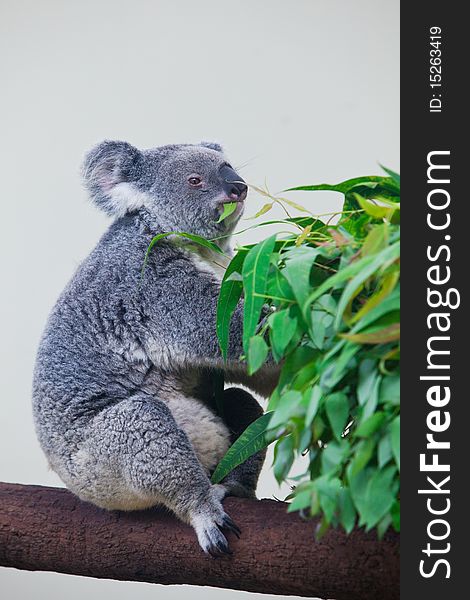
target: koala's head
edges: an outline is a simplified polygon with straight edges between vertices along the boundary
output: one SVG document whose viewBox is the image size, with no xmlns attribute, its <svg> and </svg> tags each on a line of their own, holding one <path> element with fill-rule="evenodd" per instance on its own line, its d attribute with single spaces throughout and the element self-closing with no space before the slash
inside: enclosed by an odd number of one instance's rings
<svg viewBox="0 0 470 600">
<path fill-rule="evenodd" d="M 104 141 L 91 150 L 85 158 L 82 172 L 85 184 L 93 201 L 108 214 L 118 216 L 138 211 L 153 225 L 166 231 L 183 231 L 209 238 L 230 233 L 242 214 L 248 186 L 227 161 L 220 146 L 213 143 L 170 145 L 147 150 L 139 150 L 126 142 L 114 141 Z M 237 208 L 228 218 L 218 223 L 226 202 L 237 202 Z"/>
</svg>

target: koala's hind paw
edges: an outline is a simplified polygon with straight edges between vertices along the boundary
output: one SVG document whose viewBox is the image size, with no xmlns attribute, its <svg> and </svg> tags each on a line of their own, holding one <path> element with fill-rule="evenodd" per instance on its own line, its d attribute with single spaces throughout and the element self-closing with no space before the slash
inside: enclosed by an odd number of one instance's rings
<svg viewBox="0 0 470 600">
<path fill-rule="evenodd" d="M 239 538 L 241 531 L 228 514 L 224 510 L 221 503 L 217 498 L 218 493 L 213 495 L 217 497 L 212 499 L 203 507 L 202 507 L 192 516 L 191 521 L 197 535 L 200 546 L 204 552 L 215 558 L 220 556 L 232 554 L 227 540 L 222 530 L 227 530 L 232 532 Z"/>
<path fill-rule="evenodd" d="M 200 546 L 205 553 L 210 555 L 214 558 L 226 554 L 232 554 L 227 540 L 221 529 L 221 527 L 208 517 L 201 517 L 198 519 L 194 519 L 194 528 L 196 532 Z"/>
</svg>

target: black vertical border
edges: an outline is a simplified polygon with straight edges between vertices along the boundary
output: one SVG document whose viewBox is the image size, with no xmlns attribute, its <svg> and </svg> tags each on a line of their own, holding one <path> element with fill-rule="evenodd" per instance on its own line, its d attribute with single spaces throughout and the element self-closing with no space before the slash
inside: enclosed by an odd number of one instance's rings
<svg viewBox="0 0 470 600">
<path fill-rule="evenodd" d="M 407 600 L 450 600 L 468 596 L 469 553 L 466 547 L 470 529 L 464 509 L 470 506 L 470 424 L 468 419 L 470 398 L 466 374 L 470 374 L 470 347 L 465 284 L 470 270 L 470 192 L 464 181 L 470 178 L 470 167 L 466 164 L 469 151 L 463 146 L 470 129 L 467 108 L 470 103 L 467 97 L 470 49 L 470 31 L 463 13 L 465 5 L 454 2 L 429 0 L 417 3 L 401 3 L 401 116 L 402 242 L 402 397 L 401 582 L 401 598 Z M 451 414 L 451 428 L 441 436 L 452 444 L 448 454 L 451 466 L 450 492 L 451 508 L 445 517 L 451 526 L 450 536 L 445 542 L 432 542 L 425 531 L 432 517 L 426 509 L 426 497 L 416 492 L 426 484 L 426 474 L 419 471 L 419 454 L 425 451 L 427 427 L 426 417 L 431 408 L 425 399 L 429 383 L 418 380 L 426 368 L 427 340 L 430 334 L 426 322 L 427 314 L 433 310 L 427 307 L 427 246 L 443 244 L 444 232 L 434 232 L 427 227 L 427 195 L 430 188 L 426 176 L 428 151 L 450 150 L 450 185 L 446 186 L 451 195 L 451 224 L 449 229 L 451 256 L 450 262 L 440 261 L 442 265 L 449 264 L 451 269 L 451 286 L 460 289 L 461 306 L 451 311 L 450 348 L 451 399 L 448 408 Z M 429 86 L 430 48 L 429 29 L 438 25 L 442 30 L 442 107 L 442 113 L 429 113 L 429 101 L 433 92 Z M 450 579 L 445 578 L 446 569 L 441 566 L 432 577 L 425 579 L 419 573 L 419 561 L 427 557 L 422 551 L 430 540 L 437 548 L 451 542 L 450 553 L 433 556 L 447 558 L 451 567 Z"/>
</svg>

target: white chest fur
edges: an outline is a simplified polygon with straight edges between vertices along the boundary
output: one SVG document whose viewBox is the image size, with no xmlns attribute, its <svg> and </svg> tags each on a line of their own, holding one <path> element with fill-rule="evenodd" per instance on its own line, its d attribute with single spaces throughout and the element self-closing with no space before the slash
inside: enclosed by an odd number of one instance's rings
<svg viewBox="0 0 470 600">
<path fill-rule="evenodd" d="M 200 248 L 188 250 L 188 254 L 198 270 L 211 274 L 220 282 L 224 275 L 231 258 L 230 256 L 220 254 L 201 246 Z"/>
</svg>

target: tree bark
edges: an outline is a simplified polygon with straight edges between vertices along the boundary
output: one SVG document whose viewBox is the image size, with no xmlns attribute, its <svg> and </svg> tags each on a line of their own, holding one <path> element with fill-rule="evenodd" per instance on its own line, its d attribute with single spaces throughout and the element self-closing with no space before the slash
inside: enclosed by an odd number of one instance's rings
<svg viewBox="0 0 470 600">
<path fill-rule="evenodd" d="M 378 541 L 375 533 L 356 529 L 348 536 L 340 529 L 329 530 L 318 543 L 313 537 L 318 520 L 304 521 L 296 514 L 287 514 L 285 503 L 268 500 L 257 501 L 233 498 L 224 501 L 225 508 L 243 532 L 240 539 L 228 533 L 232 556 L 215 559 L 206 556 L 199 547 L 193 530 L 162 509 L 133 512 L 108 512 L 81 501 L 65 489 L 0 483 L 0 565 L 28 570 L 54 571 L 91 577 L 170 584 L 206 585 L 255 592 L 346 600 L 392 600 L 399 598 L 399 536 L 389 531 L 383 540 Z"/>
</svg>

